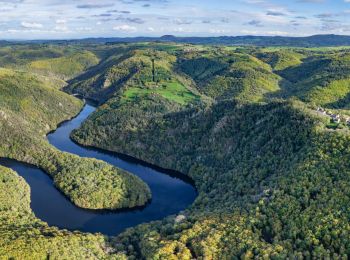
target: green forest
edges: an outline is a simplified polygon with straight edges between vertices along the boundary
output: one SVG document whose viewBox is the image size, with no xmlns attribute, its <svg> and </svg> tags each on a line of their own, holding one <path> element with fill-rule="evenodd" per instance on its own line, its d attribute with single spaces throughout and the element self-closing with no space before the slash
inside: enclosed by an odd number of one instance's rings
<svg viewBox="0 0 350 260">
<path fill-rule="evenodd" d="M 49 145 L 45 136 L 61 122 L 75 116 L 82 108 L 83 102 L 69 94 L 76 94 L 100 103 L 97 109 L 71 136 L 78 143 L 124 154 L 164 168 L 178 171 L 192 178 L 199 194 L 194 203 L 182 213 L 186 217 L 178 222 L 175 214 L 162 220 L 138 225 L 114 237 L 68 231 L 49 226 L 35 217 L 30 208 L 29 186 L 16 173 L 4 167 L 0 168 L 0 234 L 4 239 L 0 241 L 0 256 L 19 258 L 26 256 L 32 259 L 57 258 L 144 259 L 347 259 L 350 255 L 350 124 L 350 50 L 345 48 L 259 47 L 250 46 L 235 47 L 173 43 L 147 43 L 81 44 L 68 45 L 48 44 L 11 45 L 0 47 L 0 75 L 0 156 L 36 165 L 52 176 L 56 186 L 77 206 L 90 209 L 107 209 L 130 208 L 143 205 L 151 199 L 150 189 L 138 177 L 98 160 L 83 158 L 59 151 Z"/>
<path fill-rule="evenodd" d="M 1 141 L 0 156 L 14 159 L 35 165 L 43 169 L 52 176 L 56 186 L 77 205 L 83 208 L 96 209 L 110 209 L 140 206 L 149 200 L 150 194 L 148 187 L 134 176 L 113 167 L 103 162 L 91 159 L 84 159 L 67 153 L 63 153 L 50 146 L 46 140 L 46 134 L 57 126 L 62 120 L 72 118 L 81 108 L 82 102 L 58 90 L 48 86 L 34 75 L 29 73 L 5 69 L 1 70 L 0 81 L 1 94 L 0 98 L 1 106 L 1 114 L 0 137 Z M 106 174 L 97 174 L 102 171 Z M 117 188 L 112 189 L 113 185 Z"/>
</svg>

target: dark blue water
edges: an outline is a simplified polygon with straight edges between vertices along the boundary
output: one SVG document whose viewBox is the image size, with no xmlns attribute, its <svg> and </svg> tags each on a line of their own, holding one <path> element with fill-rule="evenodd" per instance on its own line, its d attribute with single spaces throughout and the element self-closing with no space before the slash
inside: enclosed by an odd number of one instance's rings
<svg viewBox="0 0 350 260">
<path fill-rule="evenodd" d="M 82 147 L 71 141 L 69 137 L 72 130 L 79 127 L 84 120 L 96 109 L 92 106 L 86 105 L 81 113 L 74 119 L 61 125 L 54 133 L 48 135 L 49 142 L 60 150 L 76 154 L 82 157 L 90 157 L 100 159 L 138 176 L 149 185 L 152 193 L 152 201 L 145 208 L 127 211 L 112 212 L 92 211 L 81 209 L 75 206 L 54 187 L 53 182 L 50 177 L 41 170 L 26 164 L 6 159 L 0 159 L 0 164 L 13 169 L 27 181 L 31 188 L 31 206 L 36 216 L 50 225 L 71 230 L 78 230 L 88 232 L 99 232 L 109 235 L 115 235 L 121 232 L 127 228 L 132 227 L 138 224 L 155 220 L 159 220 L 169 215 L 176 214 L 190 205 L 194 200 L 197 194 L 194 188 L 186 178 L 169 171 L 162 170 L 151 166 L 131 158 L 98 150 Z"/>
</svg>

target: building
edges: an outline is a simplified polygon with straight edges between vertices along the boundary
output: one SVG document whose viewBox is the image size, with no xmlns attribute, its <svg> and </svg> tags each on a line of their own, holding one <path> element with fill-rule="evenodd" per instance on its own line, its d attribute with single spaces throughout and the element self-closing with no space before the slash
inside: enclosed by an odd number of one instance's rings
<svg viewBox="0 0 350 260">
<path fill-rule="evenodd" d="M 340 115 L 338 114 L 332 114 L 331 117 L 332 122 L 335 123 L 340 123 L 341 121 Z"/>
</svg>

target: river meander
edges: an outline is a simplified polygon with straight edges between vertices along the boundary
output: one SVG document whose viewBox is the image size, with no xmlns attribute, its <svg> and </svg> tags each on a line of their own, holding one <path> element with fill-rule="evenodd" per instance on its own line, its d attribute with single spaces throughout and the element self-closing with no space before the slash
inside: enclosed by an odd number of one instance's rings
<svg viewBox="0 0 350 260">
<path fill-rule="evenodd" d="M 58 127 L 56 131 L 48 135 L 49 142 L 59 150 L 72 153 L 84 157 L 90 157 L 105 161 L 117 167 L 136 175 L 149 185 L 152 193 L 152 201 L 143 208 L 131 210 L 111 211 L 92 211 L 79 208 L 75 206 L 61 193 L 56 189 L 51 178 L 41 170 L 28 164 L 6 159 L 0 159 L 0 164 L 16 171 L 19 175 L 23 177 L 30 186 L 31 190 L 31 207 L 37 217 L 46 222 L 50 225 L 71 230 L 78 230 L 86 232 L 100 232 L 107 235 L 115 235 L 121 232 L 127 228 L 132 227 L 138 224 L 155 220 L 159 220 L 169 215 L 176 214 L 190 205 L 194 200 L 197 194 L 189 179 L 179 174 L 152 166 L 132 158 L 125 156 L 102 151 L 98 149 L 88 148 L 83 147 L 73 142 L 70 138 L 70 134 L 72 130 L 78 128 L 81 124 L 89 115 L 95 111 L 95 107 L 87 104 L 78 116 L 71 120 L 64 123 Z"/>
</svg>

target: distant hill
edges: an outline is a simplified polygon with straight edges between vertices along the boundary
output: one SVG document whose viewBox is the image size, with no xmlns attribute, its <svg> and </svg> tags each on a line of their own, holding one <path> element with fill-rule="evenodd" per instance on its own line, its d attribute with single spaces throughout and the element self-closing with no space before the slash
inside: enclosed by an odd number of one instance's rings
<svg viewBox="0 0 350 260">
<path fill-rule="evenodd" d="M 180 43 L 220 45 L 242 45 L 265 46 L 279 46 L 302 47 L 317 47 L 350 45 L 350 36 L 340 35 L 317 35 L 305 37 L 293 37 L 271 36 L 231 36 L 209 37 L 178 37 L 171 35 L 165 35 L 161 37 L 133 37 L 123 38 L 119 37 L 107 38 L 90 38 L 75 40 L 60 40 L 56 41 L 44 40 L 28 41 L 32 43 L 53 43 L 67 44 L 92 43 L 99 44 L 124 43 L 147 42 L 171 42 Z"/>
</svg>

